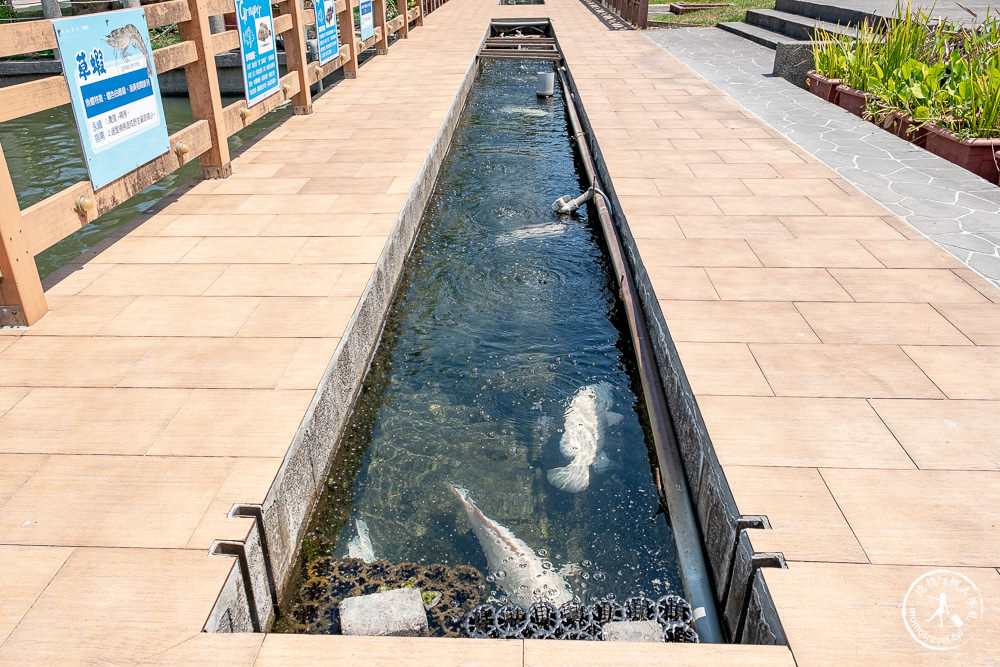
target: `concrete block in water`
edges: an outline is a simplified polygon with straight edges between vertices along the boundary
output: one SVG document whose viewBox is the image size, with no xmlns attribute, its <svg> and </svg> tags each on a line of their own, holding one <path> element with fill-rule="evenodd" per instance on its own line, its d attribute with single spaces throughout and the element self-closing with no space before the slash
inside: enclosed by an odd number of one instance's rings
<svg viewBox="0 0 1000 667">
<path fill-rule="evenodd" d="M 424 636 L 428 634 L 428 622 L 420 591 L 415 588 L 402 588 L 384 592 L 344 599 L 339 606 L 342 635 L 391 636 Z"/>
<path fill-rule="evenodd" d="M 603 641 L 657 642 L 664 642 L 663 629 L 657 621 L 616 621 L 606 623 L 603 627 Z"/>
</svg>

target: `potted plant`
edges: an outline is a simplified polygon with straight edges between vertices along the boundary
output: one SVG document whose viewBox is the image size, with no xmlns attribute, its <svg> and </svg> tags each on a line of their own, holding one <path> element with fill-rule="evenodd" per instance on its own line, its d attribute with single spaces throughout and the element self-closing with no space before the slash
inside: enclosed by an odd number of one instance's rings
<svg viewBox="0 0 1000 667">
<path fill-rule="evenodd" d="M 933 125 L 929 126 L 926 146 L 928 150 L 992 182 L 996 181 L 1000 175 L 995 154 L 1000 148 L 1000 22 L 994 19 L 975 29 L 965 29 L 960 32 L 960 44 L 948 54 L 948 75 L 943 86 L 946 94 L 939 96 L 941 112 Z"/>
<path fill-rule="evenodd" d="M 872 95 L 864 91 L 869 74 L 873 67 L 876 53 L 881 40 L 880 36 L 871 23 L 865 22 L 859 27 L 857 36 L 845 51 L 842 82 L 837 88 L 838 93 L 837 104 L 843 108 L 860 117 L 863 115 L 868 102 Z"/>
<path fill-rule="evenodd" d="M 841 84 L 846 60 L 842 41 L 832 34 L 820 28 L 816 28 L 813 43 L 814 69 L 807 72 L 807 85 L 810 92 L 829 102 L 836 103 L 837 99 L 837 87 Z"/>
</svg>

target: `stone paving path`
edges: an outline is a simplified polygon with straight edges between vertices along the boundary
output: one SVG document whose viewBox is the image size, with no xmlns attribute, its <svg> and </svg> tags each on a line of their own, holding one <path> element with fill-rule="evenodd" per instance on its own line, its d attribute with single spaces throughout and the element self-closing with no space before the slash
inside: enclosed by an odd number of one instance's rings
<svg viewBox="0 0 1000 667">
<path fill-rule="evenodd" d="M 922 648 L 906 633 L 899 611 L 908 586 L 924 571 L 947 566 L 972 578 L 991 606 L 961 648 L 945 656 L 966 663 L 989 663 L 1000 651 L 996 606 L 1000 598 L 1000 431 L 1000 291 L 973 273 L 636 31 L 610 31 L 576 0 L 551 0 L 530 12 L 552 16 L 651 285 L 741 513 L 767 515 L 773 529 L 748 531 L 755 551 L 782 551 L 789 568 L 763 570 L 791 647 L 570 645 L 554 642 L 432 641 L 200 632 L 234 561 L 207 555 L 212 538 L 242 539 L 249 520 L 226 518 L 231 504 L 262 501 L 345 329 L 491 16 L 524 16 L 526 7 L 453 0 L 428 17 L 426 26 L 316 101 L 316 115 L 293 118 L 237 158 L 230 181 L 204 183 L 66 271 L 48 292 L 54 311 L 30 330 L 0 334 L 0 663 L 111 662 L 266 664 L 757 664 L 940 664 L 943 655 Z"/>
<path fill-rule="evenodd" d="M 649 31 L 647 35 L 693 70 L 711 82 L 780 133 L 834 170 L 837 174 L 879 202 L 977 272 L 1000 285 L 1000 188 L 843 110 L 820 99 L 778 77 L 771 76 L 774 51 L 714 28 L 692 28 L 667 31 Z"/>
</svg>

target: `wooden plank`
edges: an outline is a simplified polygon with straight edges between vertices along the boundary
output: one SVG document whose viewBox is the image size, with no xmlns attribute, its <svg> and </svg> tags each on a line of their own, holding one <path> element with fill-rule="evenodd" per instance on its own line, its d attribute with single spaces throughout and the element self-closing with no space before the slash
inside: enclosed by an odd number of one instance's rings
<svg viewBox="0 0 1000 667">
<path fill-rule="evenodd" d="M 0 277 L 0 305 L 15 307 L 20 313 L 0 314 L 0 320 L 7 324 L 32 324 L 49 311 L 32 253 L 24 233 L 26 225 L 21 214 L 3 151 L 0 146 Z"/>
<path fill-rule="evenodd" d="M 204 0 L 203 4 L 204 4 L 206 14 L 210 16 L 231 13 L 235 13 L 235 5 L 234 0 Z"/>
<path fill-rule="evenodd" d="M 295 95 L 299 90 L 298 76 L 296 72 L 291 72 L 280 78 L 281 88 L 288 87 L 287 95 L 281 89 L 248 109 L 245 100 L 239 100 L 223 108 L 222 115 L 228 137 L 237 132 L 261 117 Z M 241 113 L 243 109 L 247 109 L 248 113 L 245 117 Z"/>
<path fill-rule="evenodd" d="M 156 72 L 159 74 L 197 61 L 197 49 L 194 43 L 189 40 L 155 50 L 153 54 Z"/>
<path fill-rule="evenodd" d="M 309 64 L 308 73 L 309 85 L 317 83 L 320 79 L 325 77 L 343 66 L 350 58 L 344 53 L 350 50 L 348 46 L 342 44 L 340 55 L 322 66 L 322 75 L 319 74 L 319 68 L 315 62 Z"/>
<path fill-rule="evenodd" d="M 340 43 L 341 55 L 345 57 L 342 64 L 344 77 L 348 79 L 356 78 L 358 71 L 358 62 L 357 58 L 359 52 L 356 40 L 354 38 L 353 8 L 357 5 L 357 0 L 345 0 L 343 9 L 338 9 L 338 26 L 340 37 Z"/>
<path fill-rule="evenodd" d="M 222 111 L 220 88 L 215 59 L 216 43 L 211 32 L 208 14 L 203 0 L 187 0 L 193 20 L 179 24 L 180 38 L 185 41 L 194 41 L 198 59 L 186 65 L 185 72 L 193 118 L 208 121 L 211 138 L 211 148 L 205 152 L 201 161 L 202 173 L 205 178 L 228 178 L 231 174 L 231 164 L 225 122 Z M 234 30 L 220 35 L 234 34 L 238 47 L 239 39 Z"/>
<path fill-rule="evenodd" d="M 403 16 L 399 15 L 394 18 L 386 22 L 386 27 L 388 35 L 394 34 L 402 29 L 404 25 L 404 21 Z"/>
<path fill-rule="evenodd" d="M 7 24 L 0 24 L 0 57 L 30 53 L 55 48 L 57 43 L 50 19 Z"/>
<path fill-rule="evenodd" d="M 240 41 L 238 32 L 235 30 L 231 30 L 224 32 L 210 35 L 210 39 L 212 44 L 212 50 L 213 54 L 218 54 L 223 53 L 240 48 Z"/>
<path fill-rule="evenodd" d="M 190 11 L 185 0 L 169 0 L 171 1 L 147 5 L 144 8 L 146 15 L 147 23 L 150 28 L 156 28 L 171 24 L 189 21 L 191 17 Z"/>
<path fill-rule="evenodd" d="M 212 147 L 211 137 L 208 121 L 200 120 L 170 136 L 171 150 L 148 163 L 141 166 L 102 188 L 95 193 L 89 181 L 79 182 L 53 195 L 21 212 L 27 245 L 31 256 L 36 255 L 98 217 L 119 205 L 150 185 L 206 152 Z M 96 203 L 94 208 L 84 214 L 76 213 L 75 204 L 77 196 L 86 196 Z M 180 143 L 186 144 L 191 150 L 181 158 L 174 149 Z"/>
<path fill-rule="evenodd" d="M 6 87 L 0 89 L 0 123 L 68 103 L 70 99 L 67 85 L 63 75 L 48 77 Z"/>
<path fill-rule="evenodd" d="M 0 24 L 0 57 L 24 54 L 55 48 L 57 44 L 51 20 L 41 20 L 7 24 Z M 190 13 L 185 0 L 171 0 L 167 2 L 144 6 L 149 27 L 154 28 L 174 23 L 180 23 L 190 20 Z M 232 7 L 232 0 L 228 2 Z"/>
<path fill-rule="evenodd" d="M 396 0 L 398 16 L 397 17 L 400 23 L 399 30 L 403 39 L 408 38 L 409 30 L 409 26 L 407 4 L 407 0 Z"/>
<path fill-rule="evenodd" d="M 386 0 L 373 0 L 373 8 L 376 39 L 376 55 L 385 55 L 388 51 L 388 31 L 386 25 L 386 15 L 387 9 Z"/>
<path fill-rule="evenodd" d="M 290 15 L 286 14 L 282 14 L 274 17 L 274 21 L 273 22 L 275 34 L 283 34 L 292 28 L 292 19 Z"/>
<path fill-rule="evenodd" d="M 299 89 L 292 99 L 293 111 L 296 115 L 306 115 L 312 113 L 311 92 L 309 87 L 310 79 L 308 71 L 311 67 L 308 63 L 305 41 L 305 14 L 300 2 L 296 0 L 295 2 L 289 2 L 281 6 L 281 19 L 287 19 L 290 24 L 290 32 L 284 38 L 287 72 L 295 74 Z"/>
</svg>

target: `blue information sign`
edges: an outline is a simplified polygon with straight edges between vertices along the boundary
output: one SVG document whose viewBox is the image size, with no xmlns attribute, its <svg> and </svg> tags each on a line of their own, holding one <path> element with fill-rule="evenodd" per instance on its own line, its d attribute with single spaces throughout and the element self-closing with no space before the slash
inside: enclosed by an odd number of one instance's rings
<svg viewBox="0 0 1000 667">
<path fill-rule="evenodd" d="M 316 14 L 316 21 L 319 63 L 323 65 L 339 55 L 339 38 L 336 13 L 334 0 L 314 0 L 314 6 Z"/>
<path fill-rule="evenodd" d="M 280 82 L 271 5 L 269 0 L 235 0 L 235 4 L 240 43 L 245 93 L 248 108 L 256 104 L 280 89 Z"/>
<path fill-rule="evenodd" d="M 364 41 L 370 38 L 374 35 L 373 6 L 372 0 L 361 0 L 359 9 L 360 17 L 360 32 L 361 40 Z"/>
<path fill-rule="evenodd" d="M 90 179 L 95 189 L 101 188 L 123 175 L 169 151 L 169 142 L 145 15 L 142 9 L 126 10 L 53 20 L 53 24 L 73 110 Z"/>
</svg>

